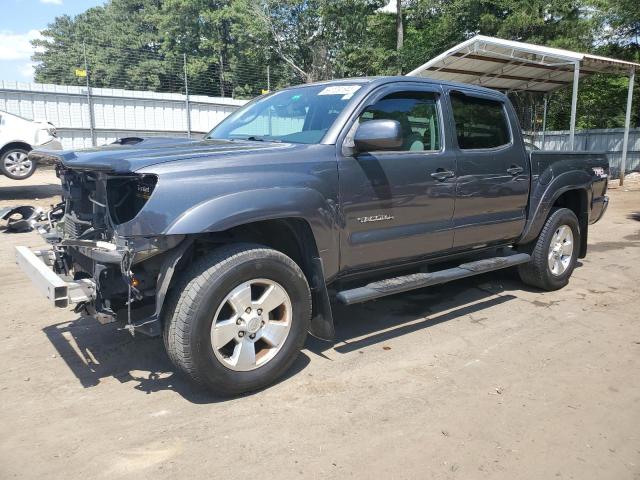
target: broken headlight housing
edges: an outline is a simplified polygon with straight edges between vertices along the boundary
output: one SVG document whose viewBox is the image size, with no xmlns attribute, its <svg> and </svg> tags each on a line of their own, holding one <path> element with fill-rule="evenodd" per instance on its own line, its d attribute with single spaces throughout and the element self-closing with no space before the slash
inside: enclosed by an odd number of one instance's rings
<svg viewBox="0 0 640 480">
<path fill-rule="evenodd" d="M 155 188 L 158 178 L 154 175 L 128 175 L 124 176 L 112 177 L 107 180 L 107 199 L 110 217 L 114 225 L 122 224 L 131 220 L 139 213 L 151 196 Z"/>
</svg>

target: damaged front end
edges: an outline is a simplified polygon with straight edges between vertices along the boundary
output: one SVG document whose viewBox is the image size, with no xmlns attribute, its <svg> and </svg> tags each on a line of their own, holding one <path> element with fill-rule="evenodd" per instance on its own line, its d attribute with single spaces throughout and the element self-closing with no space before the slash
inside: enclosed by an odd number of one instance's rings
<svg viewBox="0 0 640 480">
<path fill-rule="evenodd" d="M 119 226 L 132 221 L 141 210 L 155 190 L 158 177 L 147 174 L 117 174 L 107 171 L 89 171 L 70 169 L 58 163 L 57 172 L 63 187 L 62 202 L 51 211 L 46 222 L 37 225 L 38 230 L 51 246 L 51 250 L 32 252 L 24 247 L 17 247 L 18 264 L 58 307 L 65 307 L 75 303 L 75 311 L 93 316 L 102 323 L 118 321 L 132 333 L 138 331 L 150 335 L 160 335 L 160 312 L 173 270 L 188 246 L 182 235 L 170 235 L 125 237 L 118 234 Z"/>
</svg>

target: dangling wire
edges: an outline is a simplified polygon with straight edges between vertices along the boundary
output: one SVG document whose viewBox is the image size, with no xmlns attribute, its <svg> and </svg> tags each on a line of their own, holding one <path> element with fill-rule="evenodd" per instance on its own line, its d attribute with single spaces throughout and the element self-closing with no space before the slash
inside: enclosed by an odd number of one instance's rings
<svg viewBox="0 0 640 480">
<path fill-rule="evenodd" d="M 133 336 L 135 332 L 132 322 L 131 317 L 132 289 L 132 285 L 133 273 L 131 269 L 132 268 L 133 258 L 129 249 L 124 251 L 121 263 L 121 271 L 123 275 L 126 279 L 128 288 L 127 307 L 127 328 Z"/>
</svg>

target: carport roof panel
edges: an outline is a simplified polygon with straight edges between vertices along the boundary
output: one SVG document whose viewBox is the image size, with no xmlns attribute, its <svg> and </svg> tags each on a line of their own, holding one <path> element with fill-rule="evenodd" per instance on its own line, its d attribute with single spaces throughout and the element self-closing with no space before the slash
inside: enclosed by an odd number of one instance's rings
<svg viewBox="0 0 640 480">
<path fill-rule="evenodd" d="M 478 35 L 446 51 L 409 73 L 408 76 L 421 76 L 443 80 L 474 84 L 496 89 L 511 91 L 527 91 L 548 92 L 570 85 L 573 80 L 574 64 L 580 63 L 580 78 L 595 73 L 619 73 L 626 74 L 633 68 L 639 68 L 640 64 L 566 50 Z"/>
</svg>

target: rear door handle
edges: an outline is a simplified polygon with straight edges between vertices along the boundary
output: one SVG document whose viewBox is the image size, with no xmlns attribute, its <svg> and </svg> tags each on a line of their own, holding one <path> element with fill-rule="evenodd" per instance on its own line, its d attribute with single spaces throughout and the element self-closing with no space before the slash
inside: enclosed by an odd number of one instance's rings
<svg viewBox="0 0 640 480">
<path fill-rule="evenodd" d="M 439 181 L 443 181 L 447 179 L 455 176 L 455 174 L 453 171 L 447 170 L 440 168 L 439 167 L 436 171 L 430 174 L 431 177 L 438 180 Z"/>
<path fill-rule="evenodd" d="M 507 169 L 507 173 L 508 173 L 513 176 L 519 175 L 520 174 L 524 171 L 523 167 L 514 165 L 511 166 L 511 167 Z"/>
</svg>

